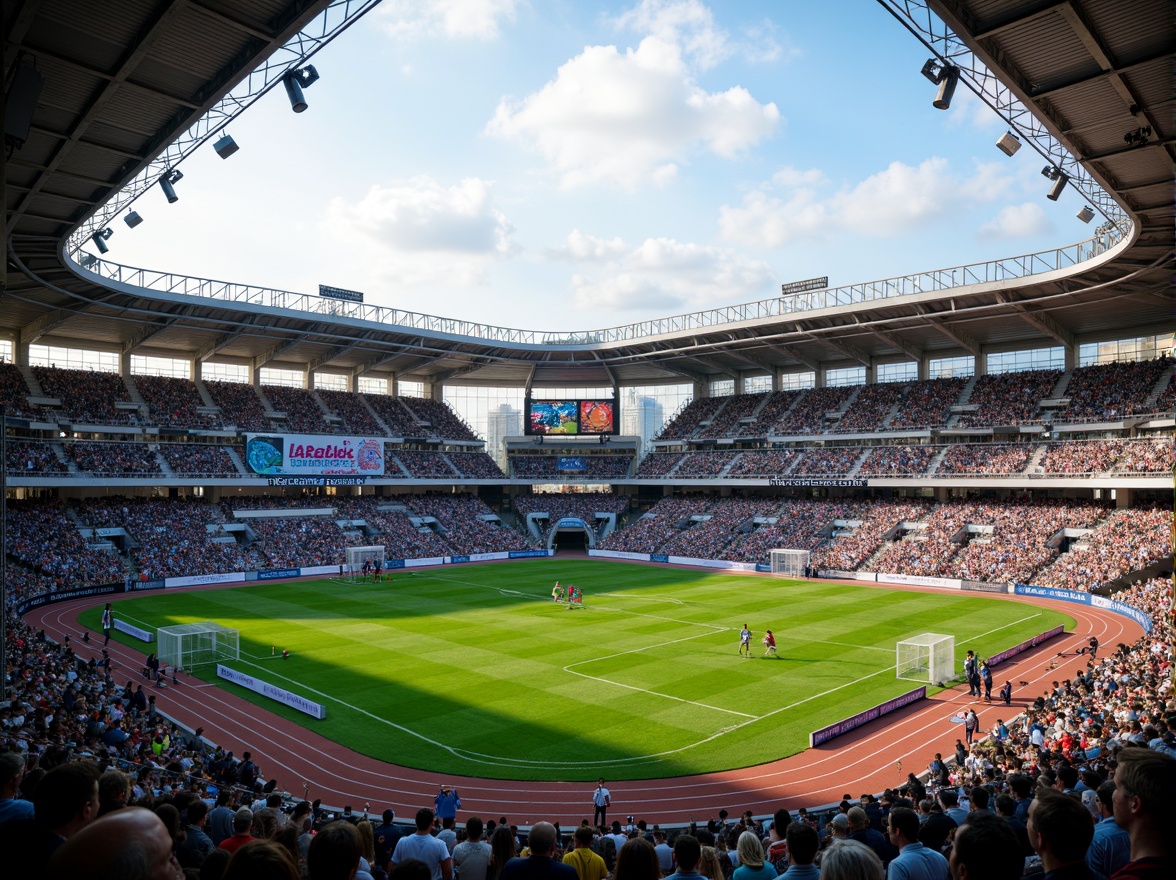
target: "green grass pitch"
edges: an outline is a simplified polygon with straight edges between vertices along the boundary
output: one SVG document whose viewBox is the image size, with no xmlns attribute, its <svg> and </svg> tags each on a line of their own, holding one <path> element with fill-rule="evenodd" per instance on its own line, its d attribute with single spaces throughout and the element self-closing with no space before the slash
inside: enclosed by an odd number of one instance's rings
<svg viewBox="0 0 1176 880">
<path fill-rule="evenodd" d="M 985 657 L 1073 618 L 1031 605 L 968 595 L 912 592 L 591 560 L 551 559 L 394 572 L 391 583 L 355 585 L 328 580 L 256 585 L 185 593 L 155 593 L 118 603 L 116 615 L 146 628 L 209 620 L 240 630 L 242 658 L 235 667 L 328 706 L 321 722 L 223 681 L 225 689 L 369 756 L 425 770 L 519 779 L 655 778 L 750 766 L 806 749 L 809 732 L 916 687 L 895 677 L 895 642 L 927 631 L 954 634 L 959 658 L 968 647 Z M 554 580 L 582 587 L 586 607 L 570 610 L 550 599 Z M 753 629 L 753 661 L 738 657 L 738 632 L 745 622 Z M 776 633 L 780 657 L 765 660 L 760 640 L 766 627 Z M 97 629 L 101 605 L 82 614 L 82 622 Z M 115 637 L 142 651 L 144 644 L 118 632 Z M 271 656 L 273 648 L 292 652 L 288 661 Z M 210 668 L 200 677 L 217 682 Z"/>
</svg>

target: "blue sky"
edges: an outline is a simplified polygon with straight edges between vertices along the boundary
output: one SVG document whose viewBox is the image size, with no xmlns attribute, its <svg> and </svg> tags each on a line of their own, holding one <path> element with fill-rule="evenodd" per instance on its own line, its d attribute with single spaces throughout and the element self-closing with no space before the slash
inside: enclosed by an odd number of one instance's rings
<svg viewBox="0 0 1176 880">
<path fill-rule="evenodd" d="M 296 116 L 277 88 L 228 128 L 241 150 L 223 161 L 207 145 L 185 162 L 173 206 L 154 187 L 134 205 L 146 222 L 133 231 L 118 223 L 109 258 L 125 264 L 312 293 L 319 283 L 364 291 L 369 303 L 526 329 L 581 331 L 771 297 L 784 282 L 826 275 L 837 285 L 1047 249 L 1086 238 L 1091 230 L 1073 217 L 1082 204 L 1070 189 L 1051 204 L 1038 157 L 1027 149 L 1008 159 L 993 146 L 1005 126 L 961 85 L 950 111 L 933 110 L 934 86 L 918 74 L 928 52 L 873 0 L 600 3 L 505 0 L 388 0 L 314 58 L 321 79 L 305 91 L 310 109 Z"/>
</svg>

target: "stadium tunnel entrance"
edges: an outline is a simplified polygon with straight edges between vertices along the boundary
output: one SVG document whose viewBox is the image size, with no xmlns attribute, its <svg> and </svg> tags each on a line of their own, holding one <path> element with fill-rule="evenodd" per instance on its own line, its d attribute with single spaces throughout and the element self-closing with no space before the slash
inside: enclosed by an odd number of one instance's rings
<svg viewBox="0 0 1176 880">
<path fill-rule="evenodd" d="M 548 532 L 546 545 L 548 549 L 558 551 L 563 550 L 584 552 L 595 547 L 595 534 L 580 518 L 563 518 Z"/>
</svg>

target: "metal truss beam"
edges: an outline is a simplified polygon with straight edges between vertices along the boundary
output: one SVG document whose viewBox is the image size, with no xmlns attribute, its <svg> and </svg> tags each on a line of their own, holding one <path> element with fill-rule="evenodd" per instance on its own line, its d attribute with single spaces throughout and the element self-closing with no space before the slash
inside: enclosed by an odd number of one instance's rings
<svg viewBox="0 0 1176 880">
<path fill-rule="evenodd" d="M 280 83 L 287 72 L 301 66 L 378 4 L 381 0 L 334 0 L 319 15 L 283 46 L 273 53 L 159 154 L 144 165 L 128 183 L 101 208 L 79 226 L 70 237 L 67 250 L 71 253 L 80 248 L 93 232 L 104 227 L 160 179 Z M 203 13 L 217 14 L 204 7 L 199 7 Z"/>
<path fill-rule="evenodd" d="M 870 366 L 870 356 L 863 351 L 857 348 L 830 336 L 820 336 L 810 335 L 811 340 L 827 346 L 839 352 L 850 359 L 866 367 Z"/>
<path fill-rule="evenodd" d="M 871 333 L 884 341 L 916 362 L 921 362 L 924 356 L 925 352 L 895 334 L 875 328 L 871 328 Z"/>
<path fill-rule="evenodd" d="M 1124 210 L 1068 149 L 1050 132 L 1045 123 L 1025 104 L 1012 87 L 1000 81 L 949 26 L 933 11 L 925 0 L 877 0 L 941 61 L 959 68 L 959 80 L 1005 121 L 1021 138 L 1024 143 L 1040 155 L 1047 163 L 1060 169 L 1068 176 L 1070 185 L 1099 213 L 1122 232 L 1131 229 L 1131 219 Z M 1084 44 L 1091 42 L 1093 37 L 1080 19 L 1068 12 L 1073 7 L 1067 0 L 1036 9 L 1031 15 L 1065 14 Z M 1023 23 L 1024 15 L 983 30 L 977 40 L 997 35 L 1001 29 Z M 1111 74 L 1120 81 L 1116 88 L 1121 94 L 1126 87 L 1117 75 Z"/>
<path fill-rule="evenodd" d="M 982 348 L 979 342 L 973 337 L 962 331 L 952 328 L 949 324 L 933 318 L 927 317 L 926 322 L 944 336 L 951 340 L 978 359 L 982 356 Z"/>
<path fill-rule="evenodd" d="M 174 318 L 162 319 L 148 323 L 131 335 L 122 345 L 122 354 L 128 354 L 145 344 L 149 340 L 170 327 L 180 318 Z"/>
<path fill-rule="evenodd" d="M 19 329 L 20 339 L 23 344 L 30 344 L 42 337 L 49 334 L 52 330 L 79 314 L 79 311 L 58 309 L 43 314 Z"/>
</svg>

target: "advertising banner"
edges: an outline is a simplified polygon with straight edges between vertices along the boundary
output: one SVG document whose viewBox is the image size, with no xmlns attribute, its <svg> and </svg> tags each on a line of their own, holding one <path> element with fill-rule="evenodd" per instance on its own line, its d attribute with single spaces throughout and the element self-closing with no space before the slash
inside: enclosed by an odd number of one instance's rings
<svg viewBox="0 0 1176 880">
<path fill-rule="evenodd" d="M 384 439 L 346 436 L 295 434 L 260 434 L 246 433 L 246 462 L 252 472 L 261 475 L 363 477 L 384 475 Z"/>
<path fill-rule="evenodd" d="M 166 587 L 178 587 L 202 585 L 235 583 L 245 581 L 245 572 L 234 572 L 232 573 L 211 574 L 182 577 L 172 577 L 165 579 Z"/>
<path fill-rule="evenodd" d="M 325 706 L 278 687 L 255 677 L 218 664 L 217 669 L 218 676 L 318 719 L 326 718 L 326 710 Z"/>
<path fill-rule="evenodd" d="M 810 733 L 810 747 L 814 747 L 912 703 L 925 698 L 927 688 L 923 686 L 829 726 Z"/>
</svg>

